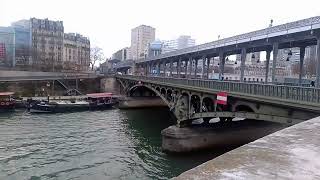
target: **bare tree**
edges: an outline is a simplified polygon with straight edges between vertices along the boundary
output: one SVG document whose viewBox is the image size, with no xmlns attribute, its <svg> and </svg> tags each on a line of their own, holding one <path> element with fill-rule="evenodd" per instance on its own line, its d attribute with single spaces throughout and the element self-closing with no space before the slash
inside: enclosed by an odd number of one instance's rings
<svg viewBox="0 0 320 180">
<path fill-rule="evenodd" d="M 30 46 L 26 45 L 19 45 L 17 46 L 16 47 L 16 61 L 17 65 L 21 65 L 25 67 L 28 67 L 29 66 L 29 62 L 31 57 L 31 50 Z"/>
<path fill-rule="evenodd" d="M 311 59 L 307 58 L 309 59 L 305 59 L 304 68 L 304 76 L 305 74 L 306 78 L 310 78 L 314 76 L 315 76 L 316 72 L 316 63 L 315 59 Z M 297 63 L 293 64 L 291 68 L 292 72 L 292 74 L 296 75 L 300 74 L 300 63 Z"/>
<path fill-rule="evenodd" d="M 313 59 L 306 59 L 305 63 L 306 61 L 305 67 L 306 65 L 306 68 L 305 73 L 307 78 L 310 78 L 316 75 L 316 62 L 315 58 L 311 58 Z"/>
<path fill-rule="evenodd" d="M 296 63 L 292 65 L 291 68 L 292 74 L 295 75 L 300 74 L 300 64 L 298 63 Z"/>
<path fill-rule="evenodd" d="M 103 52 L 103 50 L 102 49 L 96 46 L 96 47 L 91 48 L 90 51 L 90 61 L 91 69 L 93 70 L 95 65 L 96 65 L 97 62 L 102 62 L 105 58 Z"/>
</svg>

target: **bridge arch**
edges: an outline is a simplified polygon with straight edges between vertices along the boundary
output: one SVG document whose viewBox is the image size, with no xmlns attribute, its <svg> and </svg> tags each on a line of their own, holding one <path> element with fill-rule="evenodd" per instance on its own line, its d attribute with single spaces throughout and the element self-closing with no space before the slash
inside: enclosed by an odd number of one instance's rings
<svg viewBox="0 0 320 180">
<path fill-rule="evenodd" d="M 239 105 L 235 107 L 235 111 L 238 112 L 254 112 L 254 110 L 248 105 Z"/>
<path fill-rule="evenodd" d="M 135 90 L 135 88 L 140 87 L 140 88 L 142 87 L 147 89 L 151 91 L 160 97 L 166 104 L 170 109 L 170 103 L 166 98 L 166 97 L 161 94 L 161 92 L 160 87 L 157 87 L 155 88 L 151 86 L 143 84 L 144 85 L 138 84 L 137 84 L 133 86 L 128 90 L 128 94 L 130 94 L 130 91 Z"/>
<path fill-rule="evenodd" d="M 214 98 L 213 98 L 209 96 L 205 96 L 204 98 L 203 96 L 202 105 L 202 111 L 205 112 L 213 112 L 214 110 Z"/>
<path fill-rule="evenodd" d="M 246 112 L 256 112 L 254 113 L 258 112 L 258 111 L 257 107 L 255 103 L 246 102 L 242 101 L 239 101 L 237 102 L 233 105 L 232 110 L 233 112 L 237 112 L 241 111 Z"/>
<path fill-rule="evenodd" d="M 191 110 L 191 112 L 194 113 L 199 113 L 201 110 L 201 96 L 200 96 L 196 94 L 191 94 L 190 99 L 191 97 L 190 101 L 191 105 L 190 104 Z"/>
<path fill-rule="evenodd" d="M 173 90 L 169 88 L 168 90 L 167 88 L 166 98 L 169 102 L 173 101 L 173 93 L 172 95 L 173 91 Z"/>
<path fill-rule="evenodd" d="M 167 92 L 166 88 L 161 88 L 160 92 L 162 96 L 166 97 Z"/>
</svg>

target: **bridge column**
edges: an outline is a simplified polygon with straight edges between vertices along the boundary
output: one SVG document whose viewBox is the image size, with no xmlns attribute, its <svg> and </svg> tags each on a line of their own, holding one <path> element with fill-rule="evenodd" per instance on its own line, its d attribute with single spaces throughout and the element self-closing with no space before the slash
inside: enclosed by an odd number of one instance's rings
<svg viewBox="0 0 320 180">
<path fill-rule="evenodd" d="M 242 48 L 241 51 L 241 58 L 240 73 L 240 82 L 243 82 L 244 80 L 244 76 L 245 64 L 247 52 L 246 54 L 246 48 Z"/>
<path fill-rule="evenodd" d="M 163 76 L 166 77 L 166 66 L 167 64 L 165 60 L 163 63 L 163 72 L 164 72 Z"/>
<path fill-rule="evenodd" d="M 277 62 L 278 50 L 278 43 L 275 43 L 273 46 L 273 57 L 272 72 L 272 83 L 275 83 L 276 67 Z"/>
<path fill-rule="evenodd" d="M 300 62 L 299 66 L 300 64 L 299 68 L 300 66 L 299 71 L 299 84 L 301 87 L 302 83 L 302 77 L 304 73 L 303 70 L 304 72 L 303 67 L 304 61 L 305 51 L 305 47 L 300 47 Z"/>
<path fill-rule="evenodd" d="M 172 72 L 173 64 L 173 60 L 170 60 L 170 75 L 168 76 L 172 77 Z"/>
<path fill-rule="evenodd" d="M 150 74 L 154 75 L 153 74 L 154 66 L 156 64 L 152 63 L 150 65 Z"/>
<path fill-rule="evenodd" d="M 179 58 L 179 60 L 177 62 L 177 75 L 179 79 L 181 76 L 181 58 Z"/>
<path fill-rule="evenodd" d="M 195 65 L 194 74 L 194 78 L 197 78 L 197 69 L 198 63 L 198 59 L 195 59 Z"/>
<path fill-rule="evenodd" d="M 147 74 L 147 63 L 144 63 L 143 66 L 144 70 L 143 68 L 144 72 L 145 77 Z"/>
<path fill-rule="evenodd" d="M 320 36 L 318 36 L 317 39 L 316 54 L 316 68 L 317 66 L 316 73 L 316 87 L 319 88 L 320 88 Z"/>
<path fill-rule="evenodd" d="M 157 65 L 157 75 L 160 76 L 161 72 L 160 73 L 161 67 L 161 62 L 159 61 Z"/>
<path fill-rule="evenodd" d="M 202 58 L 202 79 L 205 79 L 205 70 L 206 58 L 204 55 Z"/>
<path fill-rule="evenodd" d="M 209 79 L 209 75 L 210 65 L 210 57 L 208 57 L 207 60 L 207 79 Z"/>
<path fill-rule="evenodd" d="M 267 84 L 268 83 L 269 69 L 270 58 L 271 52 L 272 51 L 268 50 L 266 52 L 266 66 L 265 64 L 266 68 L 265 66 L 266 70 L 265 68 L 266 73 L 265 74 L 265 83 Z"/>
<path fill-rule="evenodd" d="M 192 76 L 192 72 L 193 60 L 191 56 L 189 59 L 190 63 L 189 64 L 189 78 L 193 77 Z"/>
<path fill-rule="evenodd" d="M 225 57 L 224 51 L 223 53 L 221 49 L 221 52 L 219 52 L 219 80 L 223 80 L 222 79 L 224 72 Z"/>
<path fill-rule="evenodd" d="M 151 63 L 147 63 L 147 75 L 150 75 L 151 69 L 150 71 L 151 67 Z"/>
<path fill-rule="evenodd" d="M 188 74 L 188 64 L 189 60 L 187 60 L 189 59 L 185 60 L 185 78 L 187 78 Z"/>
<path fill-rule="evenodd" d="M 148 75 L 150 75 L 151 74 L 152 64 L 150 61 L 148 64 L 148 69 L 147 67 L 148 71 Z"/>
</svg>

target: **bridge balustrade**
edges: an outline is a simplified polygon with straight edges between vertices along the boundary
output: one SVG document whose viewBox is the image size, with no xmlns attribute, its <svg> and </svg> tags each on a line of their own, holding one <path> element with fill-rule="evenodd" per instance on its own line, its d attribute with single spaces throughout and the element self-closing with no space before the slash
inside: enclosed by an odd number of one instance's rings
<svg viewBox="0 0 320 180">
<path fill-rule="evenodd" d="M 235 82 L 221 81 L 212 80 L 192 79 L 178 78 L 156 77 L 137 76 L 125 75 L 124 75 L 118 77 L 123 78 L 131 79 L 139 81 L 148 81 L 154 83 L 167 83 L 172 84 L 173 88 L 176 85 L 182 85 L 195 87 L 200 88 L 211 89 L 217 91 L 226 91 L 230 93 L 237 93 L 253 95 L 259 96 L 263 96 L 277 98 L 292 100 L 307 102 L 316 103 L 320 103 L 320 89 L 312 87 L 287 86 L 283 85 L 264 84 L 248 83 Z"/>
</svg>

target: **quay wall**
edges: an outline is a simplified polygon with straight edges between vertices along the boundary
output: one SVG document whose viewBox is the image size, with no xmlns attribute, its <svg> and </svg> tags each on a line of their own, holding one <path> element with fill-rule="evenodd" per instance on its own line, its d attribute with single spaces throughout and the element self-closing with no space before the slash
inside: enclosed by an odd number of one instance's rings
<svg viewBox="0 0 320 180">
<path fill-rule="evenodd" d="M 183 173 L 174 179 L 179 180 L 188 180 L 195 179 L 199 180 L 206 179 L 320 179 L 320 143 L 319 139 L 320 117 L 317 117 L 281 130 L 245 145 L 233 150 Z"/>
</svg>

